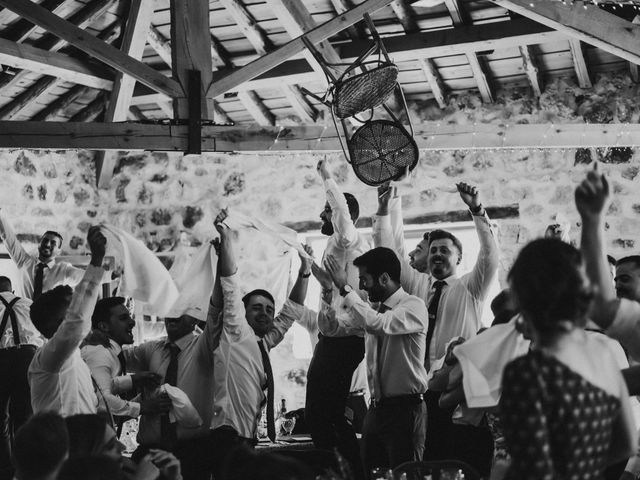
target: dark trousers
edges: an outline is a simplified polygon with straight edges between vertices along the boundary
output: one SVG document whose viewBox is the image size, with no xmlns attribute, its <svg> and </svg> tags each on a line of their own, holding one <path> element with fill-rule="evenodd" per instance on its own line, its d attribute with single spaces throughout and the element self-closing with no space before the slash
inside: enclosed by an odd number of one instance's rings
<svg viewBox="0 0 640 480">
<path fill-rule="evenodd" d="M 363 432 L 363 452 L 365 468 L 367 472 L 376 467 L 393 468 L 407 461 L 422 461 L 425 441 L 426 409 L 423 401 L 400 404 L 386 405 L 376 407 L 372 406 L 368 411 L 364 421 Z"/>
<path fill-rule="evenodd" d="M 353 428 L 356 433 L 362 433 L 364 420 L 368 408 L 366 403 L 364 394 L 350 394 L 346 401 L 346 406 L 347 416 Z"/>
<path fill-rule="evenodd" d="M 185 440 L 179 440 L 171 450 L 171 451 L 180 462 L 183 480 L 211 480 L 213 442 L 211 434 L 208 434 L 202 437 Z M 162 448 L 159 446 L 144 446 L 140 445 L 132 455 L 132 460 L 138 463 L 143 456 L 147 454 L 150 448 Z"/>
<path fill-rule="evenodd" d="M 1 437 L 0 446 L 0 480 L 13 478 L 13 469 L 11 463 L 11 451 L 14 433 L 25 423 L 32 413 L 30 391 L 27 375 L 28 368 L 37 348 L 29 345 L 20 348 L 0 349 L 0 414 L 1 418 L 0 433 Z"/>
<path fill-rule="evenodd" d="M 452 443 L 451 439 L 453 423 L 451 418 L 455 408 L 440 408 L 438 402 L 441 392 L 427 391 L 424 395 L 427 414 L 426 434 L 424 454 L 424 460 L 443 460 L 452 458 L 452 453 L 450 449 Z"/>
<path fill-rule="evenodd" d="M 235 478 L 234 472 L 238 466 L 234 459 L 234 451 L 244 448 L 253 449 L 256 444 L 256 440 L 240 437 L 237 431 L 231 427 L 224 426 L 215 429 L 211 431 L 211 450 L 209 455 L 212 455 L 212 471 L 214 480 L 224 480 L 227 478 Z M 242 456 L 238 456 L 238 461 L 242 462 Z"/>
<path fill-rule="evenodd" d="M 320 449 L 332 450 L 336 448 L 345 458 L 351 467 L 355 480 L 364 480 L 359 447 L 353 426 L 344 415 L 353 373 L 364 356 L 364 339 L 356 336 L 340 337 L 328 337 L 320 335 L 307 374 L 307 386 L 305 410 L 305 419 L 315 446 Z"/>
</svg>

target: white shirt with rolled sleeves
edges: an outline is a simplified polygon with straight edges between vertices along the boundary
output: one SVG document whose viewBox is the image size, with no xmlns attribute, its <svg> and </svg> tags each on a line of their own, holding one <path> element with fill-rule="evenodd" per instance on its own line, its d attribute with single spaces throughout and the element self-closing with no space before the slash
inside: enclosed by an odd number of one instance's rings
<svg viewBox="0 0 640 480">
<path fill-rule="evenodd" d="M 30 316 L 30 309 L 32 302 L 29 298 L 21 298 L 12 306 L 17 318 L 18 334 L 21 345 L 32 345 L 36 347 L 42 346 L 44 342 L 44 337 L 40 334 L 31 321 Z M 16 346 L 14 343 L 12 323 L 9 317 L 4 334 L 0 339 L 0 349 Z M 9 303 L 17 297 L 13 293 L 6 291 L 0 293 L 1 296 Z M 5 308 L 4 304 L 0 302 L 0 319 L 4 316 Z"/>
<path fill-rule="evenodd" d="M 347 275 L 347 282 L 354 287 L 358 296 L 366 302 L 367 293 L 357 289 L 359 282 L 358 268 L 353 265 L 354 260 L 371 249 L 371 244 L 357 230 L 351 218 L 346 200 L 344 196 L 333 179 L 324 180 L 326 198 L 332 210 L 332 221 L 334 232 L 329 238 L 323 256 L 323 262 L 327 255 L 332 255 L 345 270 Z M 332 305 L 338 316 L 348 315 L 348 313 L 340 308 L 342 302 L 338 289 L 333 285 Z M 355 330 L 335 335 L 336 336 L 356 335 L 363 336 L 362 330 Z M 322 309 L 322 300 L 320 304 Z M 321 333 L 330 336 L 324 332 Z"/>
<path fill-rule="evenodd" d="M 30 299 L 33 297 L 35 273 L 36 267 L 40 262 L 36 256 L 28 254 L 19 241 L 13 227 L 0 210 L 0 234 L 11 258 L 20 270 L 21 278 L 21 288 L 23 296 Z M 74 267 L 69 263 L 53 259 L 47 263 L 43 271 L 43 281 L 42 292 L 48 291 L 59 285 L 69 285 L 73 287 L 83 278 L 84 270 Z"/>
<path fill-rule="evenodd" d="M 101 345 L 86 345 L 81 350 L 81 356 L 90 369 L 92 375 L 96 383 L 100 389 L 109 408 L 110 414 L 118 416 L 126 416 L 135 418 L 140 415 L 140 403 L 123 399 L 118 394 L 124 393 L 133 389 L 133 385 L 131 376 L 121 372 L 121 366 L 117 355 L 122 351 L 122 347 L 112 340 L 110 340 L 110 345 L 108 349 Z"/>
<path fill-rule="evenodd" d="M 360 298 L 355 292 L 351 292 L 343 298 L 344 308 L 349 311 L 349 315 L 344 317 L 336 316 L 332 307 L 324 303 L 323 328 L 332 333 L 338 334 L 358 329 L 365 332 L 365 346 L 368 380 L 372 398 L 377 399 L 402 395 L 424 393 L 427 388 L 427 373 L 424 366 L 425 347 L 428 313 L 423 300 L 400 288 L 382 303 L 390 309 L 383 313 L 378 312 Z M 350 318 L 349 323 L 344 323 L 344 318 Z M 383 342 L 379 350 L 378 342 Z"/>
<path fill-rule="evenodd" d="M 32 405 L 34 412 L 53 411 L 64 417 L 79 414 L 96 413 L 98 401 L 94 388 L 89 368 L 82 359 L 79 347 L 82 341 L 90 331 L 92 314 L 97 300 L 104 269 L 89 265 L 81 281 L 75 288 L 70 306 L 64 319 L 51 339 L 37 350 L 28 370 L 28 377 L 31 390 Z"/>
<path fill-rule="evenodd" d="M 453 275 L 443 280 L 448 284 L 443 289 L 438 308 L 436 325 L 429 350 L 429 366 L 446 353 L 446 345 L 453 338 L 459 336 L 466 338 L 474 337 L 481 326 L 482 310 L 489 288 L 498 268 L 499 258 L 498 246 L 486 212 L 484 216 L 472 215 L 480 245 L 478 257 L 472 271 L 460 277 Z M 406 258 L 401 257 L 401 285 L 408 292 L 421 298 L 428 305 L 433 295 L 432 278 L 429 274 L 419 272 L 411 267 Z M 373 228 L 374 244 L 394 248 L 394 237 L 399 233 L 392 231 L 390 215 L 380 216 L 375 215 L 373 219 Z"/>
<path fill-rule="evenodd" d="M 227 426 L 232 427 L 241 437 L 255 439 L 259 420 L 261 416 L 261 406 L 266 397 L 264 389 L 267 380 L 258 341 L 262 341 L 268 351 L 280 343 L 296 318 L 302 314 L 303 307 L 287 299 L 279 314 L 275 317 L 273 327 L 260 339 L 247 322 L 241 292 L 237 282 L 237 274 L 227 277 L 221 277 L 221 283 L 224 299 L 223 326 L 219 345 L 214 352 L 214 396 L 211 429 Z"/>
</svg>

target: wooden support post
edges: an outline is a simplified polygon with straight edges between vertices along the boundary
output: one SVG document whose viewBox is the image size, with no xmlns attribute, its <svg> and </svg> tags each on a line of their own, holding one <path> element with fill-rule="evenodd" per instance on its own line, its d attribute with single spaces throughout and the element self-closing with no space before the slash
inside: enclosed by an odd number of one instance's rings
<svg viewBox="0 0 640 480">
<path fill-rule="evenodd" d="M 592 84 L 587 64 L 585 60 L 584 54 L 581 41 L 573 38 L 569 40 L 569 42 L 571 51 L 578 83 L 581 88 L 591 88 Z"/>
<path fill-rule="evenodd" d="M 419 59 L 419 63 L 427 79 L 435 99 L 437 102 L 440 108 L 445 108 L 446 104 L 445 95 L 446 89 L 435 65 L 430 58 Z"/>
<path fill-rule="evenodd" d="M 485 67 L 482 65 L 478 56 L 474 51 L 466 54 L 473 75 L 477 82 L 482 100 L 486 103 L 493 103 L 494 99 L 491 87 L 486 73 L 485 72 Z"/>
<path fill-rule="evenodd" d="M 540 72 L 531 46 L 521 46 L 519 48 L 523 62 L 523 68 L 526 74 L 535 96 L 538 97 L 541 95 L 543 87 Z"/>
<path fill-rule="evenodd" d="M 640 68 L 638 63 L 630 62 L 629 63 L 629 69 L 630 75 L 632 79 L 635 83 L 640 83 Z M 636 15 L 633 20 L 632 23 L 636 25 L 640 25 L 640 15 Z"/>
<path fill-rule="evenodd" d="M 200 72 L 196 70 L 189 71 L 189 95 L 188 99 L 189 111 L 189 124 L 188 147 L 187 154 L 201 154 L 201 128 L 202 124 L 201 119 L 202 114 L 201 109 L 202 81 Z"/>
</svg>

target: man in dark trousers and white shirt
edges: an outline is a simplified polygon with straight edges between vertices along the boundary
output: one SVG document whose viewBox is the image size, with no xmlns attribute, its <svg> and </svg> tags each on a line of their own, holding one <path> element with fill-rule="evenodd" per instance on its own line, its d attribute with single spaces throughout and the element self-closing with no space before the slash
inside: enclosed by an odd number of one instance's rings
<svg viewBox="0 0 640 480">
<path fill-rule="evenodd" d="M 30 255 L 20 243 L 14 230 L 2 211 L 0 211 L 0 234 L 11 258 L 16 263 L 22 277 L 21 288 L 24 297 L 34 300 L 44 292 L 50 290 L 59 285 L 68 285 L 73 287 L 79 283 L 84 274 L 84 270 L 75 267 L 67 262 L 57 261 L 56 257 L 60 254 L 63 238 L 57 231 L 46 231 L 42 236 L 39 243 L 37 256 Z"/>
<path fill-rule="evenodd" d="M 27 376 L 28 368 L 37 348 L 43 344 L 43 338 L 32 323 L 29 314 L 31 300 L 13 295 L 11 280 L 4 276 L 0 276 L 0 423 L 0 480 L 7 478 L 12 478 L 11 454 L 14 435 L 18 428 L 23 425 L 32 414 L 30 392 Z"/>
<path fill-rule="evenodd" d="M 356 294 L 353 286 L 348 283 L 347 275 L 335 257 L 329 255 L 325 262 L 326 272 L 315 266 L 313 270 L 323 287 L 324 296 L 323 315 L 319 317 L 321 331 L 331 334 L 364 331 L 368 378 L 372 399 L 371 406 L 366 415 L 363 428 L 363 449 L 364 463 L 367 470 L 379 466 L 393 468 L 404 462 L 422 460 L 425 436 L 426 408 L 423 398 L 427 383 L 424 361 L 428 313 L 423 300 L 407 293 L 400 286 L 400 262 L 392 249 L 378 246 L 353 261 L 358 270 L 360 290 L 366 291 L 371 302 L 380 302 L 377 311 Z M 342 308 L 350 312 L 348 316 L 337 315 L 332 305 L 332 293 L 329 276 L 339 291 L 343 301 Z"/>
</svg>

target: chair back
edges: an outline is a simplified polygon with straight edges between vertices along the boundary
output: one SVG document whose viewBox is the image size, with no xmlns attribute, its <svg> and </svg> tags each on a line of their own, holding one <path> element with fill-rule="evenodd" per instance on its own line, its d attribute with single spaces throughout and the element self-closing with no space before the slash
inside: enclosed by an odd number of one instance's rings
<svg viewBox="0 0 640 480">
<path fill-rule="evenodd" d="M 472 467 L 464 462 L 453 460 L 444 460 L 442 461 L 422 461 L 406 462 L 398 466 L 393 470 L 394 480 L 481 480 L 479 473 Z"/>
</svg>

